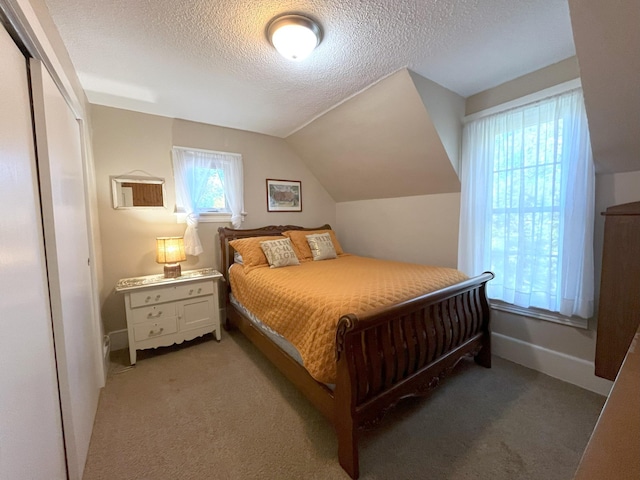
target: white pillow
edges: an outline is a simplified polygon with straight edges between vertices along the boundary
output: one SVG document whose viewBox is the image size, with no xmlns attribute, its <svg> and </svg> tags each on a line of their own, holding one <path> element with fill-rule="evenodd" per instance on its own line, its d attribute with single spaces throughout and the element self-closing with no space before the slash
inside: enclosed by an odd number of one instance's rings
<svg viewBox="0 0 640 480">
<path fill-rule="evenodd" d="M 264 253 L 271 268 L 275 268 L 294 265 L 299 265 L 299 261 L 293 249 L 291 242 L 289 238 L 285 238 L 276 240 L 260 242 L 260 245 Z"/>
<path fill-rule="evenodd" d="M 337 257 L 336 251 L 331 240 L 331 237 L 329 233 L 324 233 L 318 234 L 307 235 L 306 238 L 312 253 L 313 259 L 315 261 L 338 258 Z"/>
</svg>

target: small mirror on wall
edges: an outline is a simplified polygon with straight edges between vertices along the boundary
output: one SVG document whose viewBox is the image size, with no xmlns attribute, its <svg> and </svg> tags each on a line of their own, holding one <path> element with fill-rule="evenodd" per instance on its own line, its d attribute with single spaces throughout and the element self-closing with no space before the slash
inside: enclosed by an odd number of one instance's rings
<svg viewBox="0 0 640 480">
<path fill-rule="evenodd" d="M 111 176 L 113 204 L 114 209 L 143 208 L 159 208 L 166 207 L 165 202 L 165 182 L 163 178 L 153 177 L 129 176 Z"/>
</svg>

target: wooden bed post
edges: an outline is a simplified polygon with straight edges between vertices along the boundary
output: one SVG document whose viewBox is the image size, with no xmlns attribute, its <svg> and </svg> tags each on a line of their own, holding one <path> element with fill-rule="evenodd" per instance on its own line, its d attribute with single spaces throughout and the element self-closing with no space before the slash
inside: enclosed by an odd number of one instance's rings
<svg viewBox="0 0 640 480">
<path fill-rule="evenodd" d="M 353 480 L 359 478 L 358 429 L 356 409 L 356 393 L 354 389 L 354 382 L 351 377 L 356 372 L 351 372 L 348 357 L 352 354 L 351 349 L 353 348 L 347 338 L 348 332 L 353 329 L 357 320 L 353 313 L 340 318 L 337 328 L 336 340 L 337 376 L 335 392 L 335 414 L 334 425 L 338 439 L 338 456 L 340 464 Z"/>
<path fill-rule="evenodd" d="M 491 368 L 491 342 L 490 319 L 490 307 L 486 293 L 486 282 L 480 286 L 479 293 L 483 320 L 482 329 L 483 334 L 481 342 L 481 349 L 474 358 L 475 363 L 486 368 Z M 490 272 L 483 272 L 489 274 L 494 275 Z"/>
<path fill-rule="evenodd" d="M 491 368 L 491 348 L 490 333 L 487 329 L 483 334 L 481 342 L 481 349 L 475 357 L 474 356 L 475 363 L 486 368 Z"/>
</svg>

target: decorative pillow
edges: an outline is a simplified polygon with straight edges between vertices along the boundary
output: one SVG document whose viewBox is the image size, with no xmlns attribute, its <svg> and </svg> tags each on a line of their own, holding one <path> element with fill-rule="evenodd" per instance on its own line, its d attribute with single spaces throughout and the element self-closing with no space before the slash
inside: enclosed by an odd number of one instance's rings
<svg viewBox="0 0 640 480">
<path fill-rule="evenodd" d="M 298 259 L 293 249 L 291 241 L 287 238 L 277 240 L 265 241 L 260 243 L 262 249 L 271 268 L 275 268 L 293 265 L 299 265 Z"/>
<path fill-rule="evenodd" d="M 286 238 L 281 236 L 262 236 L 260 237 L 252 237 L 233 240 L 229 242 L 229 245 L 238 253 L 242 256 L 244 268 L 246 272 L 258 267 L 264 266 L 268 266 L 268 262 L 260 245 L 260 242 Z"/>
<path fill-rule="evenodd" d="M 307 235 L 327 233 L 330 235 L 332 244 L 335 250 L 337 255 L 345 254 L 338 241 L 334 231 L 325 229 L 326 230 L 315 230 L 311 231 L 295 230 L 285 231 L 283 235 L 291 239 L 295 253 L 301 262 L 313 260 L 313 256 L 306 238 Z"/>
<path fill-rule="evenodd" d="M 306 238 L 313 256 L 313 260 L 315 261 L 338 258 L 329 234 L 330 233 L 324 233 L 322 234 L 317 234 L 307 235 Z"/>
</svg>

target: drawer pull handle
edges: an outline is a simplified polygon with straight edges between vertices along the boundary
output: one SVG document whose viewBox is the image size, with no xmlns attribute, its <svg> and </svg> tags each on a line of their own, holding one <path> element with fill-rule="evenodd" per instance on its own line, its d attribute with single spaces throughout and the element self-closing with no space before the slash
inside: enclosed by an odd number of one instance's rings
<svg viewBox="0 0 640 480">
<path fill-rule="evenodd" d="M 189 290 L 189 295 L 192 295 L 194 290 L 192 289 Z"/>
<path fill-rule="evenodd" d="M 148 313 L 147 318 L 156 318 L 162 316 L 163 312 L 161 311 L 159 311 L 155 314 L 151 313 Z"/>
<path fill-rule="evenodd" d="M 199 288 L 197 291 L 198 294 L 202 292 L 202 288 Z"/>
<path fill-rule="evenodd" d="M 148 335 L 149 337 L 159 335 L 164 331 L 164 328 L 162 326 L 160 329 L 156 331 L 154 330 L 150 330 Z"/>
<path fill-rule="evenodd" d="M 155 298 L 156 301 L 158 301 L 161 297 L 160 293 L 159 295 L 158 293 Z"/>
<path fill-rule="evenodd" d="M 145 299 L 145 303 L 147 303 L 151 300 L 151 296 L 147 296 Z"/>
</svg>

